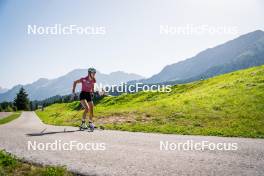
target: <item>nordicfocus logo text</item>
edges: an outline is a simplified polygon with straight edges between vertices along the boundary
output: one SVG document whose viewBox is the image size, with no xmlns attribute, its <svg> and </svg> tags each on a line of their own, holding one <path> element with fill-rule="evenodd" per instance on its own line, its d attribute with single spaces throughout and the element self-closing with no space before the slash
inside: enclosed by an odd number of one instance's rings
<svg viewBox="0 0 264 176">
<path fill-rule="evenodd" d="M 142 83 L 129 84 L 127 83 L 122 83 L 118 85 L 104 85 L 101 83 L 97 84 L 96 83 L 95 88 L 98 90 L 104 90 L 104 92 L 108 93 L 112 92 L 111 93 L 119 92 L 117 93 L 133 93 L 141 91 L 146 92 L 167 92 L 167 93 L 172 91 L 171 85 L 167 85 L 157 84 L 150 85 Z"/>
<path fill-rule="evenodd" d="M 51 26 L 35 25 L 28 25 L 27 28 L 27 34 L 30 35 L 75 35 L 105 35 L 106 33 L 106 27 L 102 26 L 93 26 L 95 25 L 90 26 L 86 26 L 70 25 L 55 24 Z"/>
<path fill-rule="evenodd" d="M 62 142 L 61 140 L 55 140 L 54 142 L 42 143 L 38 143 L 35 141 L 28 141 L 28 146 L 27 144 L 28 150 L 36 150 L 45 151 L 49 150 L 53 151 L 60 150 L 68 151 L 75 150 L 84 150 L 91 151 L 106 150 L 106 144 L 104 143 L 81 143 L 77 141 Z"/>
<path fill-rule="evenodd" d="M 211 150 L 228 151 L 233 151 L 238 149 L 238 144 L 236 143 L 220 143 L 211 142 L 207 141 L 195 142 L 192 140 L 188 140 L 185 142 L 178 142 L 178 143 L 166 141 L 160 141 L 160 150 L 171 151 L 177 151 L 200 150 Z"/>
</svg>

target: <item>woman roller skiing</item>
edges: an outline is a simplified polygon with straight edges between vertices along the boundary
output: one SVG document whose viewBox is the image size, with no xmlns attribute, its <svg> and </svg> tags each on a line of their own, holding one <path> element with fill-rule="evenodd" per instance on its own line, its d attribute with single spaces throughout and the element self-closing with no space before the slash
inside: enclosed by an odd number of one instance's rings
<svg viewBox="0 0 264 176">
<path fill-rule="evenodd" d="M 89 68 L 88 70 L 88 74 L 87 76 L 75 81 L 74 80 L 72 92 L 75 96 L 76 95 L 75 90 L 77 84 L 80 83 L 82 84 L 82 87 L 80 95 L 80 102 L 82 105 L 84 109 L 83 115 L 82 118 L 82 122 L 80 126 L 80 129 L 85 129 L 89 128 L 93 131 L 95 127 L 93 123 L 93 106 L 94 108 L 93 101 L 94 89 L 94 85 L 96 82 L 95 76 L 96 72 L 96 69 L 92 68 Z M 89 114 L 89 126 L 86 125 L 86 118 L 88 112 Z"/>
</svg>

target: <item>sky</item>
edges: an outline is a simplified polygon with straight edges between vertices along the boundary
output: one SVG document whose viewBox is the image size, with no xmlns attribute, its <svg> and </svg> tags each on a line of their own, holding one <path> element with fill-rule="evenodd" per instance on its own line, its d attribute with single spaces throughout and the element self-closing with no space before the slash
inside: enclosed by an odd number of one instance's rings
<svg viewBox="0 0 264 176">
<path fill-rule="evenodd" d="M 126 72 L 139 74 L 145 77 L 149 77 L 161 71 L 164 66 L 192 57 L 201 51 L 216 46 L 243 34 L 257 30 L 264 30 L 264 1 L 259 0 L 145 0 L 25 0 L 0 0 L 0 87 L 11 88 L 15 85 L 31 83 L 42 77 L 50 79 L 58 77 L 78 68 L 94 67 L 101 72 L 108 73 L 121 70 Z M 67 35 L 38 35 L 28 34 L 28 26 L 33 25 L 45 27 L 53 26 L 58 23 L 64 26 L 74 25 L 82 27 L 104 27 L 105 35 L 81 35 L 77 34 Z M 205 29 L 201 32 L 191 32 L 190 28 L 195 29 Z M 181 27 L 185 29 L 185 33 L 178 31 Z M 164 33 L 164 27 L 171 30 Z M 224 28 L 225 32 L 218 30 Z M 178 32 L 174 33 L 177 28 Z"/>
</svg>

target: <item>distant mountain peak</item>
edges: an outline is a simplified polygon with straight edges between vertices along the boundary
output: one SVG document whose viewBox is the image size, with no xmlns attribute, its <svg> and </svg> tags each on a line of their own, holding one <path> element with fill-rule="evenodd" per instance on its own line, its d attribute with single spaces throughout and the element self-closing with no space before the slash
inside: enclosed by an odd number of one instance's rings
<svg viewBox="0 0 264 176">
<path fill-rule="evenodd" d="M 9 90 L 6 88 L 4 88 L 0 86 L 0 93 L 4 93 L 5 92 Z"/>
<path fill-rule="evenodd" d="M 233 40 L 237 40 L 235 39 L 240 40 L 238 39 L 245 40 L 250 40 L 251 39 L 252 40 L 257 39 L 263 37 L 264 37 L 264 31 L 260 30 L 257 30 L 246 34 L 244 34 Z"/>
<path fill-rule="evenodd" d="M 259 34 L 257 33 L 264 34 L 264 31 L 260 30 L 256 30 L 247 34 L 254 34 L 252 33 Z"/>
<path fill-rule="evenodd" d="M 242 35 L 232 40 L 226 42 L 220 45 L 205 50 L 200 52 L 195 56 L 179 62 L 169 65 L 165 66 L 159 73 L 154 75 L 148 79 L 143 80 L 143 82 L 148 83 L 155 83 L 185 80 L 195 77 L 202 74 L 204 75 L 207 70 L 210 70 L 210 75 L 213 76 L 216 74 L 220 74 L 232 71 L 239 69 L 246 68 L 259 65 L 264 64 L 264 32 L 261 30 L 257 30 L 252 32 Z M 224 65 L 229 65 L 227 70 Z"/>
<path fill-rule="evenodd" d="M 138 74 L 132 73 L 127 73 L 123 71 L 114 71 L 116 72 L 112 72 L 108 75 L 121 75 L 119 74 L 130 76 L 134 76 L 138 78 L 136 79 L 140 79 L 144 78 L 144 77 Z"/>
<path fill-rule="evenodd" d="M 49 80 L 50 79 L 44 78 L 40 78 L 36 81 L 34 82 L 45 82 Z"/>
<path fill-rule="evenodd" d="M 117 74 L 122 73 L 122 74 L 126 72 L 123 71 L 115 71 L 108 74 Z M 130 73 L 125 73 L 128 74 Z"/>
<path fill-rule="evenodd" d="M 71 93 L 71 92 L 73 81 L 81 78 L 87 75 L 87 69 L 75 69 L 62 76 L 52 79 L 41 78 L 34 82 L 30 84 L 22 85 L 17 85 L 15 86 L 11 89 L 4 93 L 0 94 L 0 101 L 12 101 L 19 89 L 23 86 L 26 90 L 31 100 L 39 100 L 48 98 L 57 95 L 65 95 Z M 121 83 L 122 82 L 127 82 L 133 80 L 141 79 L 143 77 L 142 76 L 134 74 L 130 74 L 122 71 L 112 72 L 115 74 L 108 74 L 100 73 L 98 70 L 96 75 L 97 83 L 100 83 L 110 85 L 116 85 Z"/>
</svg>

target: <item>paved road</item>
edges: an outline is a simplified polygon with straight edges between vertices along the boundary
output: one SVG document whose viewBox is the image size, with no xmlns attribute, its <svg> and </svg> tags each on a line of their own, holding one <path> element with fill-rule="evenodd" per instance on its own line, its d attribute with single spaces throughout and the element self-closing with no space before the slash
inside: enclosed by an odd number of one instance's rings
<svg viewBox="0 0 264 176">
<path fill-rule="evenodd" d="M 184 175 L 247 175 L 252 176 L 257 175 L 261 176 L 264 175 L 264 140 L 260 139 L 231 138 L 215 137 L 173 135 L 138 133 L 111 131 L 97 131 L 93 132 L 81 131 L 74 127 L 53 126 L 43 124 L 39 119 L 34 112 L 23 112 L 19 118 L 7 124 L 0 126 L 0 148 L 4 149 L 26 160 L 37 163 L 51 165 L 65 165 L 69 170 L 87 175 Z M 238 150 L 234 151 L 219 151 L 206 149 L 202 151 L 192 150 L 172 150 L 168 151 L 160 150 L 160 141 L 164 142 L 168 141 L 172 147 L 180 143 L 185 143 L 189 140 L 196 144 L 203 141 L 208 141 L 215 144 L 220 143 L 237 143 Z M 74 145 L 78 143 L 83 144 L 87 143 L 87 150 L 79 151 L 74 147 L 72 151 L 58 150 L 51 150 L 51 146 L 47 146 L 48 151 L 42 150 L 45 143 L 53 143 L 57 142 L 65 145 L 72 140 Z M 28 141 L 37 143 L 40 150 L 28 150 Z M 95 144 L 92 149 L 91 144 Z"/>
<path fill-rule="evenodd" d="M 0 112 L 0 119 L 4 118 L 12 114 L 12 112 Z"/>
</svg>

